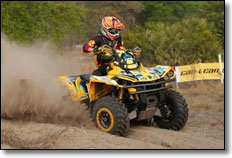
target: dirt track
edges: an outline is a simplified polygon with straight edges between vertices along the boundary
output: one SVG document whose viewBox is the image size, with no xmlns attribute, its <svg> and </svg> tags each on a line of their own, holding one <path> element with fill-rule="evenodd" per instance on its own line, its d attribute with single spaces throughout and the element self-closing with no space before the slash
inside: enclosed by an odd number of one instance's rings
<svg viewBox="0 0 232 158">
<path fill-rule="evenodd" d="M 173 131 L 161 129 L 157 127 L 147 127 L 141 123 L 136 125 L 131 125 L 128 136 L 125 138 L 104 133 L 94 127 L 91 121 L 81 105 L 69 104 L 61 104 L 60 100 L 64 90 L 58 91 L 56 84 L 52 84 L 58 81 L 50 79 L 62 74 L 71 75 L 88 71 L 88 67 L 92 61 L 92 57 L 86 59 L 82 58 L 75 53 L 68 56 L 57 56 L 54 61 L 49 54 L 54 49 L 48 49 L 46 45 L 36 45 L 30 48 L 24 48 L 14 45 L 2 40 L 1 44 L 3 46 L 3 61 L 1 71 L 2 75 L 1 82 L 1 145 L 1 149 L 14 148 L 55 148 L 64 149 L 68 148 L 81 149 L 91 148 L 98 149 L 170 149 L 224 149 L 224 89 L 223 85 L 218 84 L 187 86 L 187 88 L 179 89 L 186 99 L 189 106 L 189 118 L 185 128 L 179 131 Z M 27 78 L 30 82 L 25 89 L 25 83 L 17 80 Z M 5 115 L 13 119 L 2 119 Z M 27 117 L 29 115 L 33 116 Z"/>
<path fill-rule="evenodd" d="M 186 148 L 191 149 L 220 149 L 224 148 L 223 133 L 223 128 L 218 125 L 214 128 L 209 129 L 207 126 L 198 128 L 199 127 L 191 127 L 191 122 L 186 125 L 185 129 L 178 131 L 172 131 L 168 130 L 160 129 L 156 127 L 148 127 L 139 125 L 135 125 L 131 127 L 128 137 L 124 138 L 103 133 L 94 127 L 90 129 L 83 127 L 68 126 L 61 124 L 40 123 L 32 122 L 8 121 L 2 119 L 2 141 L 1 148 L 57 148 L 62 149 L 66 148 L 83 149 L 87 149 L 91 148 L 96 149 L 115 149 L 119 148 L 138 149 L 153 149 L 178 148 L 182 149 Z M 215 120 L 211 122 L 221 122 Z M 7 137 L 12 137 L 12 141 L 10 138 Z M 18 140 L 15 138 L 21 138 Z"/>
<path fill-rule="evenodd" d="M 202 109 L 195 109 L 195 107 L 190 104 L 190 112 L 189 119 L 184 129 L 178 131 L 174 131 L 161 129 L 155 126 L 153 127 L 149 127 L 141 123 L 131 125 L 128 136 L 125 138 L 104 133 L 99 130 L 89 121 L 86 122 L 91 125 L 86 126 L 86 125 L 81 126 L 77 124 L 67 125 L 64 123 L 56 124 L 58 123 L 45 123 L 28 121 L 10 120 L 1 119 L 2 124 L 1 128 L 2 132 L 2 137 L 1 148 L 56 148 L 63 149 L 67 148 L 82 149 L 152 149 L 224 149 L 224 113 L 220 107 L 215 105 L 218 104 L 223 103 L 223 96 L 219 96 L 213 99 L 218 101 L 220 97 L 220 102 L 214 102 L 214 107 L 206 110 Z M 189 94 L 185 94 L 187 102 L 191 102 L 191 98 L 189 98 Z M 205 98 L 205 102 L 213 96 L 208 95 L 210 98 Z M 195 94 L 195 98 L 201 97 L 201 95 L 197 96 Z"/>
</svg>

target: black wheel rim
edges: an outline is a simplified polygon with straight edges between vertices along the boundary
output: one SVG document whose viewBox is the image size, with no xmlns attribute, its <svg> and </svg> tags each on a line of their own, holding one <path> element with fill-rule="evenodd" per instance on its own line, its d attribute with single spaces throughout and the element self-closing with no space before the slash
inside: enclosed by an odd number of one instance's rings
<svg viewBox="0 0 232 158">
<path fill-rule="evenodd" d="M 103 111 L 100 113 L 99 119 L 100 123 L 102 126 L 102 127 L 107 128 L 109 128 L 111 124 L 111 120 L 110 116 L 107 112 Z"/>
<path fill-rule="evenodd" d="M 173 119 L 174 115 L 173 106 L 172 108 L 171 104 L 164 104 L 166 105 L 162 105 L 160 108 L 160 112 L 162 116 L 163 117 L 159 117 L 165 122 L 169 122 Z"/>
</svg>

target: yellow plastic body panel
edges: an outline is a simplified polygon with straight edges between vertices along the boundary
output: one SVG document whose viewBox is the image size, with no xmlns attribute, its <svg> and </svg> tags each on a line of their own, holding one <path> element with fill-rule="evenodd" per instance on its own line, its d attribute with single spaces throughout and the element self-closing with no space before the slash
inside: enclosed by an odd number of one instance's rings
<svg viewBox="0 0 232 158">
<path fill-rule="evenodd" d="M 117 66 L 112 62 L 108 68 L 107 69 L 107 76 L 92 76 L 91 75 L 90 80 L 88 84 L 87 82 L 88 92 L 89 93 L 85 92 L 85 88 L 80 84 L 81 80 L 80 76 L 79 78 L 78 76 L 74 83 L 78 86 L 75 86 L 73 82 L 69 80 L 69 76 L 62 76 L 58 77 L 58 80 L 69 89 L 73 100 L 76 101 L 85 99 L 89 97 L 90 102 L 91 102 L 98 99 L 103 96 L 111 92 L 113 86 L 116 87 L 123 88 L 123 85 L 119 85 L 113 78 L 116 77 L 120 79 L 122 79 L 133 82 L 147 82 L 154 81 L 161 78 L 166 76 L 169 71 L 171 70 L 171 66 L 164 66 L 158 65 L 155 67 L 151 68 L 147 68 L 140 64 L 138 68 L 133 70 L 134 69 L 128 70 L 134 75 L 130 76 L 125 75 L 126 72 L 118 66 Z M 154 73 L 154 71 L 158 70 L 159 68 L 163 72 L 162 76 L 159 76 L 158 73 Z M 134 88 L 133 88 L 126 89 L 130 92 L 134 92 L 137 90 Z M 124 53 L 121 49 L 121 52 L 117 55 L 120 57 Z M 128 64 L 133 63 L 133 61 L 128 60 Z M 171 79 L 175 77 L 175 70 L 173 76 L 169 79 Z M 138 94 L 135 99 L 139 99 Z M 136 78 L 132 77 L 132 76 L 136 76 Z"/>
<path fill-rule="evenodd" d="M 75 82 L 75 83 L 77 86 L 74 85 L 73 82 L 72 83 L 69 79 L 69 76 L 60 76 L 59 78 L 58 76 L 58 81 L 60 82 L 68 88 L 73 101 L 83 100 L 87 98 L 88 93 L 85 92 L 83 87 L 81 86 L 83 85 L 80 85 L 81 80 L 80 76 L 79 78 L 78 76 Z"/>
<path fill-rule="evenodd" d="M 92 80 L 89 84 L 89 96 L 90 102 L 91 102 L 98 99 L 103 96 L 109 93 L 109 91 L 110 93 L 112 89 L 112 85 L 107 85 L 101 82 L 92 82 Z"/>
</svg>

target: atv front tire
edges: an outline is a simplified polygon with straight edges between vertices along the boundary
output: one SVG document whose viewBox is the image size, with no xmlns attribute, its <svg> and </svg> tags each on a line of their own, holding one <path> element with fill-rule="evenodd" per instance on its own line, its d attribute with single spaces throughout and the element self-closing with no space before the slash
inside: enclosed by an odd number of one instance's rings
<svg viewBox="0 0 232 158">
<path fill-rule="evenodd" d="M 167 113 L 163 112 L 162 113 L 162 108 L 164 109 L 164 107 L 162 107 L 160 107 L 161 115 L 163 116 L 154 116 L 154 120 L 156 123 L 158 127 L 168 129 L 174 130 L 178 130 L 182 129 L 185 125 L 188 119 L 188 109 L 187 104 L 185 100 L 181 94 L 177 92 L 172 90 L 168 90 L 165 95 L 165 99 L 166 105 L 164 105 L 169 112 L 167 112 Z M 168 116 L 166 116 L 164 115 L 168 113 L 170 115 Z"/>
<path fill-rule="evenodd" d="M 96 101 L 96 102 L 94 105 L 92 112 L 92 118 L 95 124 L 98 128 L 104 132 L 121 136 L 126 136 L 126 135 L 128 131 L 130 122 L 129 119 L 127 111 L 123 104 L 119 102 L 119 100 L 115 97 L 109 96 L 105 96 Z"/>
</svg>

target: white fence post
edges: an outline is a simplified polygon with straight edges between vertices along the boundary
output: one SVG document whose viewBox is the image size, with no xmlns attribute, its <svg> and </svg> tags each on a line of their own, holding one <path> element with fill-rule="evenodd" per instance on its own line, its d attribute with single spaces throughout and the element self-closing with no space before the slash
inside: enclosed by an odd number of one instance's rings
<svg viewBox="0 0 232 158">
<path fill-rule="evenodd" d="M 221 79 L 221 84 L 223 84 L 223 77 L 222 70 L 221 57 L 221 53 L 218 54 L 219 62 L 220 71 Z"/>
<path fill-rule="evenodd" d="M 200 64 L 200 69 L 202 69 L 202 63 L 201 58 L 198 64 Z M 202 86 L 203 84 L 203 80 L 202 78 L 200 83 L 201 83 Z"/>
<path fill-rule="evenodd" d="M 176 90 L 180 89 L 179 88 L 178 82 L 180 82 L 179 70 L 179 66 L 175 66 L 176 78 Z"/>
</svg>

